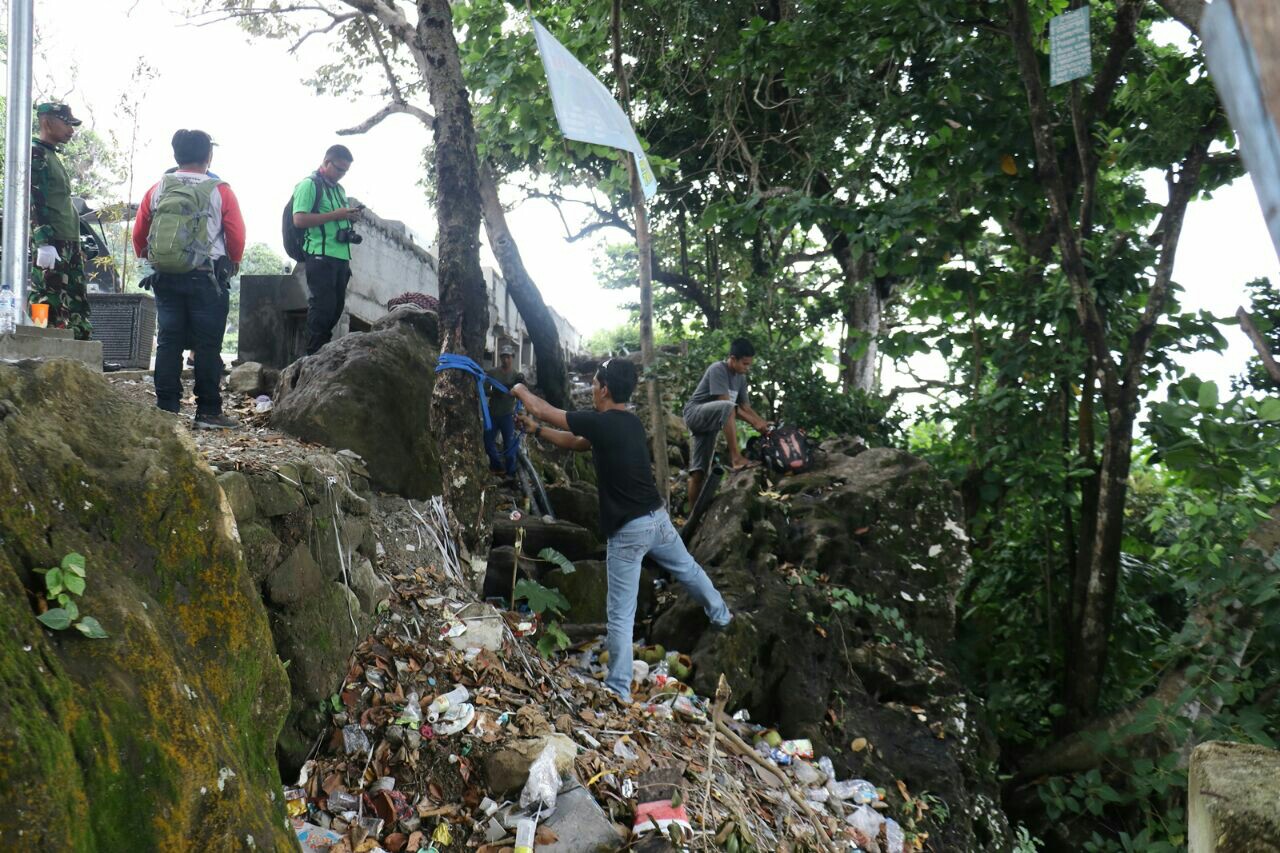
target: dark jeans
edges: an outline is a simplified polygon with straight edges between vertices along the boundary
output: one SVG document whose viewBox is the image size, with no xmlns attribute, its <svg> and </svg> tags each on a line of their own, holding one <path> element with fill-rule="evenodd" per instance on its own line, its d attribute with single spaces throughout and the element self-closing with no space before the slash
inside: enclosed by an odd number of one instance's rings
<svg viewBox="0 0 1280 853">
<path fill-rule="evenodd" d="M 503 440 L 503 447 L 504 451 L 513 447 L 515 438 L 514 421 L 514 415 L 510 414 L 502 416 L 496 416 L 492 418 L 493 428 L 484 431 L 484 440 L 485 448 L 489 458 L 491 470 L 497 471 L 501 470 L 510 476 L 514 476 L 516 472 L 516 457 L 514 452 L 504 457 L 499 452 L 496 445 L 497 435 L 501 433 Z"/>
<path fill-rule="evenodd" d="M 153 280 L 158 326 L 158 336 L 154 380 L 158 408 L 173 412 L 179 411 L 183 389 L 181 377 L 183 350 L 189 348 L 195 352 L 194 384 L 197 401 L 197 416 L 222 414 L 219 385 L 223 366 L 220 355 L 229 307 L 229 287 L 218 283 L 209 273 L 191 273 L 182 275 L 156 275 Z"/>
<path fill-rule="evenodd" d="M 307 284 L 309 288 L 306 355 L 312 355 L 331 340 L 332 332 L 344 309 L 346 290 L 351 274 L 349 261 L 324 256 L 308 255 L 305 264 Z"/>
</svg>

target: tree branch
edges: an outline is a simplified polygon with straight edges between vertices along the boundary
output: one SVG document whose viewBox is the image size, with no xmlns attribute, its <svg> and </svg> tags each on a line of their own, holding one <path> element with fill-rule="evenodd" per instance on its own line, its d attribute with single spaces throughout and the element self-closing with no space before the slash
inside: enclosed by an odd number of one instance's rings
<svg viewBox="0 0 1280 853">
<path fill-rule="evenodd" d="M 1266 372 L 1273 382 L 1280 384 L 1280 364 L 1278 364 L 1270 351 L 1268 343 L 1256 326 L 1250 313 L 1242 306 L 1237 309 L 1236 316 L 1243 330 L 1250 339 L 1261 360 Z"/>
<path fill-rule="evenodd" d="M 634 229 L 617 211 L 604 207 L 593 201 L 569 198 L 554 192 L 548 192 L 537 190 L 532 190 L 527 194 L 532 198 L 542 198 L 550 201 L 558 208 L 563 203 L 573 203 L 580 204 L 590 209 L 600 217 L 601 221 L 589 224 L 583 228 L 575 235 L 566 235 L 567 242 L 575 242 L 590 234 L 607 227 L 617 227 L 633 237 L 635 233 Z"/>
<path fill-rule="evenodd" d="M 1160 235 L 1160 254 L 1154 281 L 1149 292 L 1146 305 L 1138 326 L 1130 337 L 1124 358 L 1124 386 L 1128 400 L 1137 401 L 1139 380 L 1146 360 L 1145 355 L 1157 321 L 1163 310 L 1172 278 L 1173 268 L 1186 210 L 1198 187 L 1200 174 L 1211 144 L 1223 128 L 1225 120 L 1221 109 L 1215 104 L 1212 114 L 1192 143 L 1175 176 L 1172 170 L 1168 173 L 1169 198 L 1155 233 Z"/>
<path fill-rule="evenodd" d="M 1072 224 L 1067 191 L 1059 165 L 1052 129 L 1053 125 L 1040 73 L 1039 58 L 1033 46 L 1027 0 L 1007 0 L 1010 11 L 1010 36 L 1028 100 L 1037 164 L 1055 222 L 1063 269 L 1072 290 L 1083 334 L 1104 375 L 1105 388 L 1112 393 L 1119 391 L 1119 372 L 1107 341 L 1105 327 L 1097 307 L 1091 281 L 1084 262 L 1080 239 Z"/>
<path fill-rule="evenodd" d="M 1206 0 L 1157 0 L 1158 4 L 1171 16 L 1186 26 L 1195 35 L 1199 36 L 1199 26 L 1207 6 Z"/>
<path fill-rule="evenodd" d="M 416 117 L 430 130 L 435 130 L 435 117 L 421 108 L 401 102 L 394 102 L 385 106 L 372 116 L 359 124 L 352 127 L 338 130 L 336 135 L 343 136 L 357 135 L 365 133 L 393 114 L 407 114 Z"/>
</svg>

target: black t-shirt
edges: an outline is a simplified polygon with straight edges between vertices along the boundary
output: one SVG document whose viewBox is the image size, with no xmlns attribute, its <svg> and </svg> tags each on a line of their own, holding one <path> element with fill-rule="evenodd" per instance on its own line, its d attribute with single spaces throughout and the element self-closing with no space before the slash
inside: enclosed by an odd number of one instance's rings
<svg viewBox="0 0 1280 853">
<path fill-rule="evenodd" d="M 596 470 L 602 534 L 608 538 L 629 521 L 662 507 L 662 501 L 657 491 L 651 468 L 646 434 L 640 419 L 631 412 L 616 409 L 603 412 L 574 411 L 566 413 L 570 432 L 591 441 L 593 461 Z"/>
</svg>

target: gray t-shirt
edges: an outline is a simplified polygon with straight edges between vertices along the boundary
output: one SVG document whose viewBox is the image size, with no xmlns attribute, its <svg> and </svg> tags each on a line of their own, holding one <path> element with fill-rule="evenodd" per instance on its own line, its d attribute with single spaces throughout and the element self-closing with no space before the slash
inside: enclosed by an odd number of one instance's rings
<svg viewBox="0 0 1280 853">
<path fill-rule="evenodd" d="M 732 372 L 725 361 L 721 360 L 714 363 L 707 368 L 688 404 L 692 405 L 704 403 L 725 396 L 737 406 L 748 406 L 747 375 Z"/>
</svg>

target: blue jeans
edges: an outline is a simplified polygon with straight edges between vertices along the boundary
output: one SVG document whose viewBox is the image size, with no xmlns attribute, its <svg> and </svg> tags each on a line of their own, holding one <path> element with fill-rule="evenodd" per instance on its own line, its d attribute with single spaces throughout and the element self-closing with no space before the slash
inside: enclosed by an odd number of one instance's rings
<svg viewBox="0 0 1280 853">
<path fill-rule="evenodd" d="M 492 428 L 484 431 L 484 443 L 486 452 L 489 458 L 491 471 L 503 471 L 509 476 L 514 476 L 516 472 L 516 454 L 512 452 L 504 456 L 498 450 L 496 442 L 498 434 L 501 433 L 503 441 L 503 451 L 511 450 L 515 443 L 514 414 L 492 417 Z"/>
<path fill-rule="evenodd" d="M 605 682 L 606 687 L 626 700 L 630 699 L 633 662 L 633 632 L 642 560 L 647 554 L 680 582 L 693 599 L 702 606 L 712 623 L 726 626 L 732 617 L 724 601 L 701 566 L 693 559 L 673 526 L 665 509 L 658 509 L 626 523 L 607 540 L 608 597 L 607 602 L 608 632 L 606 646 L 610 654 L 609 673 Z"/>
<path fill-rule="evenodd" d="M 153 285 L 158 325 L 154 380 L 157 407 L 168 411 L 178 413 L 183 390 L 181 376 L 183 350 L 189 348 L 194 352 L 194 388 L 197 401 L 197 416 L 211 416 L 223 413 L 219 386 L 223 368 L 221 350 L 229 307 L 229 288 L 220 284 L 209 274 L 192 273 L 179 275 L 158 275 Z"/>
</svg>

